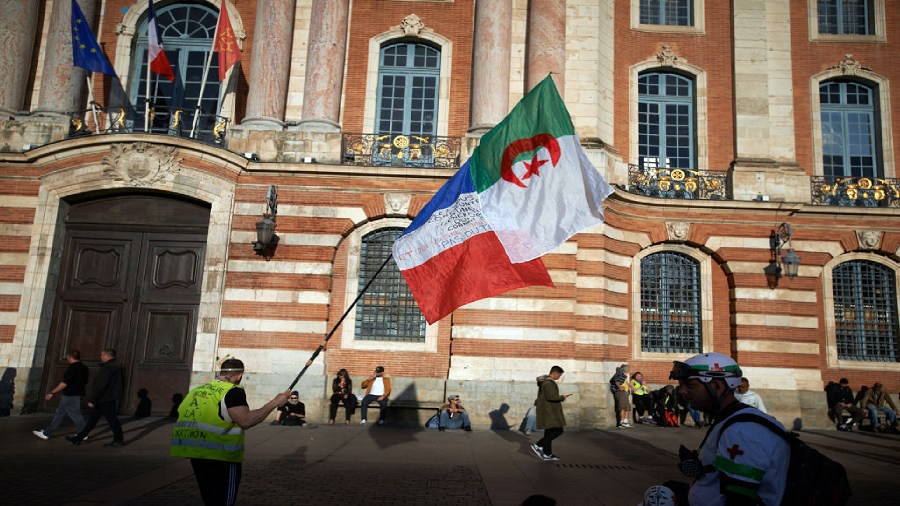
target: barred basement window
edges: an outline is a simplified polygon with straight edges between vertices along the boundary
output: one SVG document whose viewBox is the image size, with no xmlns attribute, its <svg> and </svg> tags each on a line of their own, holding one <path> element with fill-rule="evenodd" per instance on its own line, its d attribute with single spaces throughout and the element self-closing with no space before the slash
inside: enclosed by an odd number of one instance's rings
<svg viewBox="0 0 900 506">
<path fill-rule="evenodd" d="M 683 254 L 667 251 L 647 255 L 641 261 L 640 273 L 641 277 L 641 351 L 650 352 L 677 353 L 699 353 L 701 349 L 701 319 L 700 270 L 699 262 Z"/>
<path fill-rule="evenodd" d="M 860 260 L 855 260 L 839 264 L 833 270 L 833 285 L 836 341 L 839 359 L 884 362 L 897 362 L 900 357 L 898 350 L 897 328 L 898 322 L 895 273 L 891 268 L 878 263 Z"/>
<path fill-rule="evenodd" d="M 355 339 L 371 341 L 391 341 L 425 343 L 426 322 L 395 262 L 391 259 L 360 300 L 357 311 Z M 368 234 L 362 238 L 359 286 L 361 290 L 391 253 L 392 244 L 402 233 L 402 228 L 384 228 Z"/>
</svg>

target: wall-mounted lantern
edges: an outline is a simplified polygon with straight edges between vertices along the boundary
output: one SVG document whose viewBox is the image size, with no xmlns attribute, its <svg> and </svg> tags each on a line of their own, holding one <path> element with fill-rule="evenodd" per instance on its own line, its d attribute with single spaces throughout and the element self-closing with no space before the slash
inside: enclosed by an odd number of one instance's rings
<svg viewBox="0 0 900 506">
<path fill-rule="evenodd" d="M 277 188 L 273 185 L 268 188 L 266 209 L 261 220 L 256 223 L 257 241 L 253 241 L 253 248 L 257 254 L 262 256 L 268 261 L 273 255 L 279 239 L 275 234 L 277 209 Z"/>
<path fill-rule="evenodd" d="M 800 257 L 793 252 L 791 229 L 790 225 L 786 223 L 781 223 L 776 230 L 772 231 L 770 238 L 770 247 L 773 254 L 776 267 L 774 270 L 776 280 L 784 275 L 792 281 L 798 274 L 800 263 Z M 786 244 L 788 247 L 788 252 L 782 255 L 782 249 Z"/>
</svg>

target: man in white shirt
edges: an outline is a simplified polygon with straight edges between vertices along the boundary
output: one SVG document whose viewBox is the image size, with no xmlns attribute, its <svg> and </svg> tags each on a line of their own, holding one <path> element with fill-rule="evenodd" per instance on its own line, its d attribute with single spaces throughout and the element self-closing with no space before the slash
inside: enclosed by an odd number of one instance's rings
<svg viewBox="0 0 900 506">
<path fill-rule="evenodd" d="M 745 378 L 741 378 L 741 385 L 736 389 L 735 398 L 742 403 L 755 408 L 762 412 L 767 414 L 767 411 L 762 400 L 758 394 L 749 390 L 749 381 Z"/>
<path fill-rule="evenodd" d="M 386 416 L 388 399 L 391 391 L 390 379 L 384 376 L 384 366 L 378 366 L 375 370 L 375 374 L 362 382 L 361 387 L 367 391 L 361 403 L 361 415 L 362 419 L 360 425 L 367 426 L 367 409 L 370 402 L 377 401 L 380 408 L 380 414 L 378 424 L 379 427 L 383 426 Z"/>
</svg>

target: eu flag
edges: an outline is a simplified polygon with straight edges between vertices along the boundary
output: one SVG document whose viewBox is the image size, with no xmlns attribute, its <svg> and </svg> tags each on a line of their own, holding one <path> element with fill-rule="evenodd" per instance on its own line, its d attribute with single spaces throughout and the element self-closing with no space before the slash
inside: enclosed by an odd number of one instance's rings
<svg viewBox="0 0 900 506">
<path fill-rule="evenodd" d="M 74 65 L 92 72 L 97 72 L 109 75 L 117 78 L 115 71 L 102 52 L 76 0 L 72 0 L 71 24 L 72 36 L 73 58 Z"/>
</svg>

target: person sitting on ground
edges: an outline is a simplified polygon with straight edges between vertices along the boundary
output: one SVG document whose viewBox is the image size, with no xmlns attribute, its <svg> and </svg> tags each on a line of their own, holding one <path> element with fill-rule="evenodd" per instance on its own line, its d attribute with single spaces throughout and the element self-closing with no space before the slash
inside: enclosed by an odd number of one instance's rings
<svg viewBox="0 0 900 506">
<path fill-rule="evenodd" d="M 764 413 L 767 413 L 765 406 L 759 395 L 749 389 L 749 380 L 746 378 L 741 378 L 741 385 L 735 390 L 735 397 L 738 401 L 755 408 Z"/>
<path fill-rule="evenodd" d="M 642 423 L 646 422 L 653 423 L 654 404 L 652 395 L 649 387 L 643 381 L 643 377 L 641 372 L 635 372 L 632 376 L 631 383 L 632 397 L 633 405 L 638 417 L 635 421 L 638 423 Z"/>
<path fill-rule="evenodd" d="M 468 414 L 465 408 L 460 405 L 460 399 L 458 395 L 454 394 L 448 397 L 448 403 L 442 405 L 440 409 L 440 421 L 439 430 L 443 431 L 448 428 L 453 429 L 457 429 L 461 428 L 467 432 L 472 431 Z"/>
<path fill-rule="evenodd" d="M 536 431 L 537 417 L 536 413 L 537 405 L 537 399 L 533 404 L 526 413 L 524 423 L 524 431 L 523 431 L 525 435 L 530 435 L 532 431 Z"/>
<path fill-rule="evenodd" d="M 882 383 L 875 383 L 867 392 L 860 406 L 865 406 L 868 411 L 872 424 L 873 430 L 879 430 L 878 417 L 878 411 L 883 412 L 887 417 L 890 424 L 890 428 L 885 427 L 884 430 L 889 430 L 893 432 L 897 432 L 897 408 L 888 393 L 883 391 L 883 387 Z M 889 409 L 886 404 L 891 406 Z"/>
<path fill-rule="evenodd" d="M 307 427 L 308 423 L 305 420 L 305 407 L 304 403 L 300 402 L 297 390 L 291 392 L 288 402 L 283 406 L 278 408 L 275 419 L 272 423 L 272 425 L 294 426 Z"/>
<path fill-rule="evenodd" d="M 345 424 L 350 426 L 350 420 L 357 406 L 357 398 L 352 393 L 352 382 L 346 369 L 340 369 L 337 374 L 332 383 L 333 394 L 331 398 L 329 417 L 329 425 L 333 425 L 335 420 L 339 403 L 343 403 L 345 410 Z"/>
<path fill-rule="evenodd" d="M 657 424 L 662 427 L 678 427 L 678 405 L 673 385 L 667 385 L 656 392 L 656 416 Z"/>
<path fill-rule="evenodd" d="M 854 396 L 847 378 L 841 378 L 834 397 L 835 404 L 832 409 L 838 424 L 837 429 L 841 431 L 851 431 L 856 424 L 860 423 L 864 416 L 864 411 L 854 405 Z M 846 411 L 852 417 L 849 423 L 842 423 L 842 413 Z"/>
</svg>

